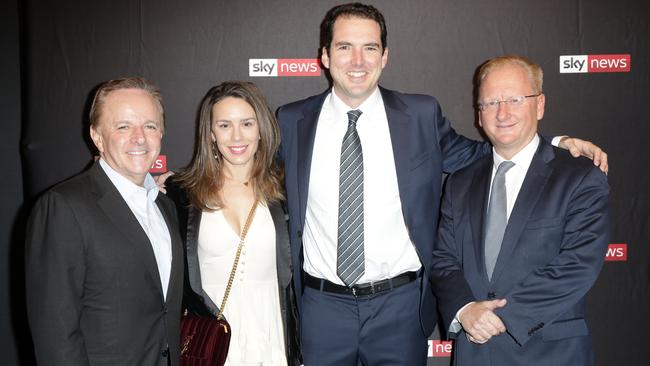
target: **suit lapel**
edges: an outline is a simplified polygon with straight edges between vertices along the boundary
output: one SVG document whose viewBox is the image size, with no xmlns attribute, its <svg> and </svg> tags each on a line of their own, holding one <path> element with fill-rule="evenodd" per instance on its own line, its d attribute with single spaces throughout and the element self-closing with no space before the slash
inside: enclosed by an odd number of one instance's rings
<svg viewBox="0 0 650 366">
<path fill-rule="evenodd" d="M 470 228 L 472 236 L 472 240 L 479 240 L 478 245 L 473 245 L 475 252 L 475 257 L 477 261 L 476 266 L 485 283 L 489 282 L 485 266 L 485 235 L 484 220 L 487 210 L 487 203 L 489 195 L 490 183 L 492 173 L 493 159 L 491 154 L 481 160 L 476 169 L 472 180 L 470 194 L 470 199 L 469 203 L 470 207 Z"/>
<path fill-rule="evenodd" d="M 117 189 L 112 183 L 97 162 L 93 167 L 93 176 L 95 184 L 95 190 L 100 196 L 98 201 L 98 205 L 120 233 L 132 243 L 134 250 L 143 260 L 143 264 L 151 277 L 162 298 L 163 294 L 160 278 L 155 258 L 151 244 L 146 234 L 135 216 Z"/>
<path fill-rule="evenodd" d="M 188 219 L 186 241 L 187 265 L 189 283 L 193 291 L 197 294 L 202 294 L 202 286 L 200 278 L 200 269 L 198 261 L 198 235 L 200 227 L 201 216 L 201 212 L 192 205 L 188 209 Z"/>
<path fill-rule="evenodd" d="M 291 261 L 289 235 L 288 236 L 286 217 L 283 209 L 280 203 L 274 202 L 269 204 L 269 208 L 275 228 L 276 238 L 276 261 L 278 280 L 279 285 L 283 288 L 287 287 L 291 279 L 292 270 Z"/>
<path fill-rule="evenodd" d="M 391 141 L 398 184 L 398 188 L 402 204 L 409 201 L 405 198 L 409 195 L 408 189 L 410 150 L 411 145 L 409 140 L 410 136 L 409 123 L 410 117 L 406 112 L 407 106 L 402 102 L 390 91 L 380 87 L 382 98 L 386 112 Z M 408 227 L 410 222 L 409 211 L 404 206 L 402 209 Z"/>
<path fill-rule="evenodd" d="M 503 271 L 515 248 L 524 229 L 525 225 L 534 209 L 544 189 L 552 170 L 547 163 L 554 158 L 554 154 L 552 146 L 542 139 L 540 139 L 540 145 L 532 160 L 507 224 L 499 255 L 496 262 L 494 271 L 492 281 L 496 282 Z"/>
<path fill-rule="evenodd" d="M 300 214 L 301 226 L 304 225 L 306 210 L 310 171 L 313 152 L 314 142 L 317 125 L 318 120 L 322 106 L 326 97 L 329 93 L 329 91 L 320 95 L 311 103 L 303 109 L 303 118 L 298 120 L 297 139 L 298 150 L 297 169 Z"/>
</svg>

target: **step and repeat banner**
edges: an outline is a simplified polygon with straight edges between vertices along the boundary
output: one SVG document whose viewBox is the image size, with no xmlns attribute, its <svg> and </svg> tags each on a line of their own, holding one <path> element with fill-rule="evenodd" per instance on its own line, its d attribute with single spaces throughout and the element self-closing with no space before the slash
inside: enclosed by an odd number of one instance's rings
<svg viewBox="0 0 650 366">
<path fill-rule="evenodd" d="M 505 54 L 521 54 L 541 64 L 545 73 L 546 115 L 539 125 L 544 136 L 567 134 L 594 141 L 609 153 L 610 169 L 612 236 L 605 266 L 588 299 L 588 312 L 598 365 L 641 365 L 650 357 L 646 334 L 650 284 L 650 164 L 646 158 L 650 144 L 650 122 L 648 116 L 650 61 L 648 53 L 650 9 L 646 1 L 562 0 L 534 1 L 499 0 L 479 1 L 386 0 L 369 2 L 382 11 L 387 21 L 389 57 L 379 84 L 391 89 L 436 96 L 456 131 L 475 139 L 481 139 L 475 120 L 472 79 L 477 67 L 488 58 Z M 22 148 L 26 202 L 56 182 L 82 171 L 92 160 L 86 117 L 93 88 L 101 81 L 127 75 L 141 75 L 155 82 L 163 92 L 167 127 L 161 156 L 152 171 L 177 170 L 189 162 L 193 147 L 196 115 L 200 99 L 210 87 L 231 78 L 257 82 L 274 109 L 283 104 L 322 92 L 328 87 L 328 77 L 318 61 L 319 25 L 327 10 L 340 2 L 332 1 L 258 1 L 254 0 L 132 1 L 24 0 L 21 5 L 23 115 Z M 429 342 L 429 365 L 449 365 L 452 344 L 441 339 L 437 329 Z"/>
</svg>

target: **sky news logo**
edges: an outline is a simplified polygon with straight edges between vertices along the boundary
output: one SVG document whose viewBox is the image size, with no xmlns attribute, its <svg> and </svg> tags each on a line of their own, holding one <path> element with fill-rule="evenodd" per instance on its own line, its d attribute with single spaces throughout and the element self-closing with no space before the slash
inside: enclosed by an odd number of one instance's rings
<svg viewBox="0 0 650 366">
<path fill-rule="evenodd" d="M 605 261 L 627 261 L 627 255 L 628 253 L 627 248 L 627 244 L 609 244 L 606 254 Z"/>
<path fill-rule="evenodd" d="M 450 341 L 432 340 L 428 340 L 428 350 L 427 355 L 429 358 L 434 357 L 451 357 L 452 347 L 452 342 Z"/>
<path fill-rule="evenodd" d="M 149 171 L 151 173 L 163 173 L 167 172 L 167 162 L 166 155 L 159 155 L 154 162 L 152 166 Z"/>
<path fill-rule="evenodd" d="M 560 73 L 600 73 L 623 72 L 630 72 L 631 58 L 629 54 L 611 54 L 607 55 L 560 55 L 559 62 Z"/>
<path fill-rule="evenodd" d="M 291 77 L 314 76 L 321 76 L 321 68 L 318 59 L 249 59 L 249 77 Z"/>
</svg>

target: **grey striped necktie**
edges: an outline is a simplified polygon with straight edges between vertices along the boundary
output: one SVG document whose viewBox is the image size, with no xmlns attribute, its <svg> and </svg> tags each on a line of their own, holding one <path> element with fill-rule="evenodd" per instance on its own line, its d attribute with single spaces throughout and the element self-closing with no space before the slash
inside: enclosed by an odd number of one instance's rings
<svg viewBox="0 0 650 366">
<path fill-rule="evenodd" d="M 361 143 L 356 128 L 356 123 L 362 112 L 358 110 L 348 111 L 348 128 L 343 140 L 341 151 L 339 189 L 338 243 L 337 250 L 337 275 L 348 287 L 353 285 L 364 275 L 364 222 L 363 199 L 363 160 Z"/>
<path fill-rule="evenodd" d="M 507 222 L 507 202 L 505 180 L 505 173 L 516 164 L 510 161 L 504 161 L 499 164 L 493 180 L 490 196 L 486 221 L 485 250 L 485 261 L 487 273 L 490 280 L 499 254 Z"/>
</svg>

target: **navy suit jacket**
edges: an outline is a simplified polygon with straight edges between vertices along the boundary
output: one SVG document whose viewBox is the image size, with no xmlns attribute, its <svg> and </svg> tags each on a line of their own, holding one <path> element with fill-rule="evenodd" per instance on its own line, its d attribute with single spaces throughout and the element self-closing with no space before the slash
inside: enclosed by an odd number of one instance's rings
<svg viewBox="0 0 650 366">
<path fill-rule="evenodd" d="M 436 322 L 435 300 L 429 281 L 429 276 L 432 260 L 433 244 L 436 237 L 442 177 L 443 172 L 452 172 L 491 152 L 490 143 L 480 143 L 458 135 L 444 116 L 436 99 L 426 95 L 405 94 L 380 88 L 386 111 L 394 156 L 400 197 L 405 223 L 422 265 L 424 272 L 421 291 L 420 316 L 423 333 L 426 337 L 432 332 Z M 305 219 L 313 145 L 320 111 L 329 91 L 283 106 L 277 111 L 282 138 L 279 156 L 284 163 L 289 215 L 290 235 L 295 286 L 300 306 L 303 255 L 302 250 L 302 233 Z M 331 159 L 340 159 L 338 155 Z"/>
<path fill-rule="evenodd" d="M 493 162 L 491 155 L 449 177 L 442 206 L 439 237 L 434 254 L 433 281 L 445 325 L 447 330 L 458 309 L 469 302 L 505 298 L 508 305 L 495 311 L 507 327 L 507 332 L 491 339 L 484 345 L 471 344 L 464 335 L 455 339 L 455 363 L 461 365 L 587 365 L 593 363 L 591 341 L 585 319 L 585 295 L 594 283 L 603 264 L 609 237 L 608 208 L 609 187 L 605 175 L 586 158 L 573 159 L 568 152 L 555 148 L 541 139 L 511 213 L 491 281 L 487 278 L 484 255 L 484 217 L 486 212 Z"/>
</svg>

